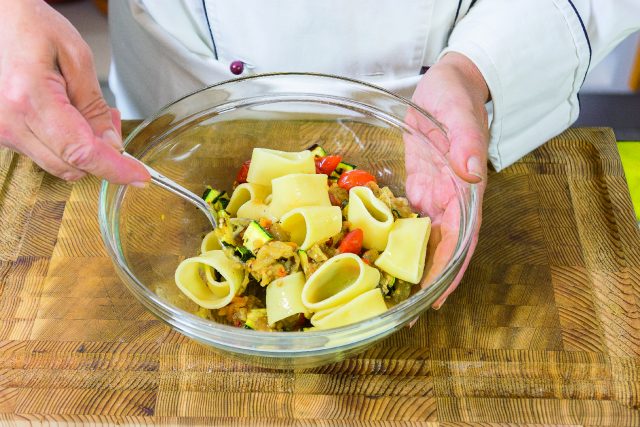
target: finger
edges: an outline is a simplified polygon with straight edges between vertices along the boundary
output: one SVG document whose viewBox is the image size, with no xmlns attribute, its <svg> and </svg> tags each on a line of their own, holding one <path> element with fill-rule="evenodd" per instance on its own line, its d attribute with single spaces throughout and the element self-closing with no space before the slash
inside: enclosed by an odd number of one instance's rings
<svg viewBox="0 0 640 427">
<path fill-rule="evenodd" d="M 120 111 L 116 108 L 110 108 L 111 118 L 114 127 L 120 138 L 122 138 L 122 131 L 121 124 L 122 126 L 121 119 L 121 115 Z"/>
<path fill-rule="evenodd" d="M 40 88 L 39 94 L 34 100 L 34 107 L 38 114 L 31 114 L 27 116 L 27 124 L 36 137 L 45 144 L 63 161 L 75 168 L 119 184 L 147 182 L 150 178 L 148 172 L 140 163 L 122 156 L 117 149 L 95 136 L 91 128 L 85 119 L 74 106 L 69 103 L 63 86 L 52 78 L 46 80 L 47 84 Z"/>
<path fill-rule="evenodd" d="M 67 93 L 71 103 L 87 121 L 96 136 L 119 151 L 122 147 L 122 142 L 119 132 L 114 124 L 111 110 L 107 103 L 104 99 L 98 81 L 91 50 L 78 34 L 74 40 L 61 43 L 61 47 L 58 53 L 58 65 L 67 85 Z"/>
<path fill-rule="evenodd" d="M 436 310 L 440 309 L 450 294 L 454 292 L 460 283 L 467 269 L 471 259 L 474 251 L 477 245 L 478 238 L 476 234 L 472 239 L 469 250 L 460 270 L 450 285 L 440 297 L 436 301 L 432 306 Z"/>
<path fill-rule="evenodd" d="M 483 180 L 487 172 L 487 161 L 488 131 L 477 115 L 467 110 L 456 110 L 452 110 L 447 117 L 446 125 L 448 129 L 448 136 L 450 140 L 450 145 L 448 158 L 452 168 L 457 175 L 466 181 L 472 183 L 477 183 Z"/>
<path fill-rule="evenodd" d="M 71 166 L 63 161 L 33 135 L 22 135 L 20 138 L 20 145 L 14 149 L 30 158 L 43 169 L 49 173 L 67 181 L 76 181 L 84 177 L 86 173 L 78 169 Z"/>
</svg>

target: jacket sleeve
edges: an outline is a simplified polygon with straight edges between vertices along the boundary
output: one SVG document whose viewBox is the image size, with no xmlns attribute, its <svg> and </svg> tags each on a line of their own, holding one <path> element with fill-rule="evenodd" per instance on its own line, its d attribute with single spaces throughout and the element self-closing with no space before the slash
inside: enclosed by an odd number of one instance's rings
<svg viewBox="0 0 640 427">
<path fill-rule="evenodd" d="M 454 27 L 443 55 L 450 51 L 462 53 L 473 61 L 482 73 L 488 85 L 492 99 L 491 136 L 488 156 L 497 171 L 506 167 L 570 126 L 578 118 L 579 108 L 577 94 L 589 70 L 600 61 L 623 39 L 640 28 L 640 0 L 535 0 L 479 0 Z"/>
</svg>

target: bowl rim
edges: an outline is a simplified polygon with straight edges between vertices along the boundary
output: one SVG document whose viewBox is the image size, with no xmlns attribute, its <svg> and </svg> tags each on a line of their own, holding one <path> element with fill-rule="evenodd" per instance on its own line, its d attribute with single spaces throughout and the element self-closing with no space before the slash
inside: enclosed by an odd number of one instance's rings
<svg viewBox="0 0 640 427">
<path fill-rule="evenodd" d="M 109 186 L 124 188 L 125 186 L 110 183 L 103 179 L 99 196 L 98 219 L 103 242 L 118 275 L 144 306 L 160 319 L 183 334 L 200 341 L 264 355 L 295 357 L 309 353 L 327 352 L 328 347 L 332 350 L 352 347 L 362 341 L 375 341 L 377 336 L 386 335 L 399 326 L 391 321 L 385 328 L 384 322 L 411 304 L 416 304 L 416 314 L 408 317 L 416 318 L 425 310 L 424 303 L 431 295 L 425 289 L 437 287 L 453 272 L 465 261 L 477 223 L 478 199 L 478 184 L 466 183 L 470 199 L 468 216 L 461 205 L 461 226 L 464 226 L 465 234 L 458 240 L 456 248 L 450 260 L 443 270 L 431 283 L 381 315 L 341 327 L 324 330 L 280 333 L 258 331 L 231 326 L 204 319 L 172 305 L 165 301 L 138 280 L 136 276 L 120 258 L 117 250 L 113 247 L 108 228 L 107 197 Z M 411 101 L 387 89 L 352 78 L 329 74 L 310 72 L 275 72 L 273 73 L 259 73 L 226 80 L 197 89 L 166 104 L 152 115 L 145 119 L 131 131 L 123 143 L 124 149 L 147 126 L 175 105 L 188 98 L 202 92 L 222 86 L 240 84 L 246 81 L 285 76 L 305 78 L 311 77 L 347 82 L 380 92 L 398 102 L 414 109 L 437 126 L 447 135 L 446 128 L 429 113 Z M 319 338 L 337 335 L 355 338 L 341 345 L 304 349 L 258 349 L 254 346 L 239 345 L 220 341 L 207 332 L 212 328 L 219 330 L 227 337 L 259 339 L 276 342 L 285 338 L 293 340 Z M 404 125 L 426 143 L 433 145 L 422 132 L 405 122 Z M 451 174 L 461 180 L 446 162 L 446 166 Z M 453 180 L 458 192 L 462 192 L 458 180 Z M 369 105 L 374 111 L 380 109 Z M 399 324 L 406 324 L 408 320 Z"/>
</svg>

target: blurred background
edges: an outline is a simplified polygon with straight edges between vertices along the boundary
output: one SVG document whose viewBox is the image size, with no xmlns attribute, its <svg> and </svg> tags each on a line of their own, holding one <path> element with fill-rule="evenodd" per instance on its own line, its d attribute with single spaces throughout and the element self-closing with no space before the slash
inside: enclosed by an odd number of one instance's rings
<svg viewBox="0 0 640 427">
<path fill-rule="evenodd" d="M 636 210 L 636 215 L 640 225 L 640 33 L 627 38 L 602 62 L 592 69 L 580 92 L 581 114 L 575 126 L 605 126 L 613 128 L 619 141 L 618 146 Z M 93 51 L 95 59 L 98 77 L 108 102 L 113 106 L 113 99 L 107 84 L 110 59 L 111 58 L 107 18 L 108 0 L 48 0 L 52 5 L 75 25 Z"/>
</svg>

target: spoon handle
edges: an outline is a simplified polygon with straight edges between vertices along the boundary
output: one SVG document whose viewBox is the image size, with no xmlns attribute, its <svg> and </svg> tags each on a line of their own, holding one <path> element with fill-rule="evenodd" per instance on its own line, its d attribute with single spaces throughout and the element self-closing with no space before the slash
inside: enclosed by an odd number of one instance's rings
<svg viewBox="0 0 640 427">
<path fill-rule="evenodd" d="M 123 151 L 122 155 L 139 162 L 150 174 L 152 183 L 184 199 L 197 206 L 208 218 L 214 228 L 217 226 L 216 221 L 209 209 L 208 205 L 203 199 L 187 189 L 168 178 L 138 159 Z"/>
</svg>

